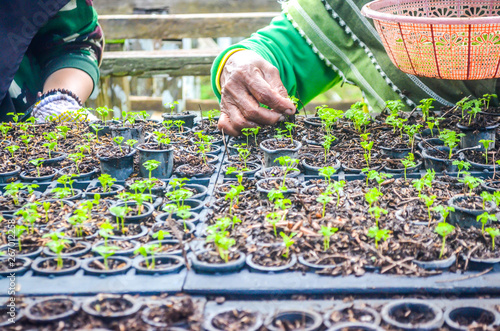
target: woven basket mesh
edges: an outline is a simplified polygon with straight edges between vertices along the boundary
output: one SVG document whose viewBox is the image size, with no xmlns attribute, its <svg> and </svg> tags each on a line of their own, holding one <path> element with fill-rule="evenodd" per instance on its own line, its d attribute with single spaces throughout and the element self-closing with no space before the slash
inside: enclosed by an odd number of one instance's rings
<svg viewBox="0 0 500 331">
<path fill-rule="evenodd" d="M 455 80 L 474 80 L 500 77 L 500 1 L 469 0 L 455 1 L 380 0 L 375 2 L 372 10 L 377 13 L 387 14 L 384 18 L 364 11 L 365 15 L 374 19 L 375 27 L 380 35 L 385 48 L 392 62 L 403 72 L 419 76 Z M 394 15 L 399 15 L 394 19 L 390 18 Z"/>
</svg>

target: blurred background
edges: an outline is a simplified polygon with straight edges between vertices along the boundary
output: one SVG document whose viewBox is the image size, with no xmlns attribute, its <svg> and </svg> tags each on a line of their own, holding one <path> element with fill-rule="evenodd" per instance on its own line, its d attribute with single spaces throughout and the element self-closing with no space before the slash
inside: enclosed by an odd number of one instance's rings
<svg viewBox="0 0 500 331">
<path fill-rule="evenodd" d="M 86 105 L 93 108 L 105 105 L 113 110 L 114 114 L 109 117 L 121 118 L 121 111 L 146 111 L 155 118 L 159 118 L 168 109 L 168 104 L 177 101 L 179 110 L 204 111 L 220 108 L 212 90 L 209 77 L 211 64 L 219 52 L 226 47 L 248 36 L 253 32 L 267 25 L 280 11 L 280 4 L 274 0 L 94 0 L 94 5 L 99 14 L 106 40 L 105 54 L 101 68 L 101 78 L 99 86 Z M 361 91 L 356 87 L 344 83 L 319 96 L 305 108 L 308 112 L 314 113 L 316 106 L 326 104 L 337 109 L 348 109 L 352 103 L 361 100 Z"/>
</svg>

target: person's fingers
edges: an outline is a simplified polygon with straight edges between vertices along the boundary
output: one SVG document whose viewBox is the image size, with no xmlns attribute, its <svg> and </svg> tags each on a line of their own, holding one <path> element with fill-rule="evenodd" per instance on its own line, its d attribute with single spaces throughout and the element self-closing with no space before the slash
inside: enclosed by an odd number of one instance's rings
<svg viewBox="0 0 500 331">
<path fill-rule="evenodd" d="M 259 125 L 272 125 L 281 120 L 285 117 L 278 113 L 260 106 L 259 102 L 251 95 L 248 92 L 243 86 L 235 83 L 228 82 L 221 93 L 224 94 L 223 103 L 235 106 L 226 108 L 237 108 L 244 118 Z M 228 113 L 230 118 L 232 113 Z"/>
<path fill-rule="evenodd" d="M 226 132 L 230 135 L 235 136 L 240 136 L 242 128 L 253 128 L 258 126 L 256 123 L 245 118 L 238 109 L 237 105 L 230 101 L 228 97 L 221 105 L 221 113 L 224 114 L 219 121 L 219 128 L 224 128 Z"/>
<path fill-rule="evenodd" d="M 288 94 L 282 82 L 278 69 L 263 59 L 258 62 L 258 66 L 253 71 L 251 75 L 245 76 L 247 86 L 251 94 L 261 103 L 282 114 L 291 115 L 295 113 L 295 106 L 292 101 L 288 98 Z"/>
<path fill-rule="evenodd" d="M 227 114 L 225 113 L 221 113 L 218 123 L 218 129 L 222 131 L 225 134 L 235 137 L 239 135 L 239 133 L 232 127 L 231 122 Z"/>
</svg>

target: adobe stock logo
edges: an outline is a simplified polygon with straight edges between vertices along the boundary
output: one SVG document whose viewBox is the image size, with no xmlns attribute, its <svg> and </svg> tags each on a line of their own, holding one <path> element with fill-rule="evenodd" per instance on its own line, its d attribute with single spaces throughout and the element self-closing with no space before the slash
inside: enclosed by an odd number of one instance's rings
<svg viewBox="0 0 500 331">
<path fill-rule="evenodd" d="M 20 30 L 8 34 L 8 38 L 11 45 L 16 51 L 20 51 L 26 47 L 26 43 L 30 41 L 41 27 L 47 23 L 50 18 L 69 2 L 69 0 L 38 0 L 37 5 L 40 9 L 28 18 L 24 15 L 21 19 L 22 26 Z"/>
</svg>

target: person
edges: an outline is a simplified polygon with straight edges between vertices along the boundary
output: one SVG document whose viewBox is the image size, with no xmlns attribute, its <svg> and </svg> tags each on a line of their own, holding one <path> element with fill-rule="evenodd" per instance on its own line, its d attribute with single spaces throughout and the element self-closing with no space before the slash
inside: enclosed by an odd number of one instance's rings
<svg viewBox="0 0 500 331">
<path fill-rule="evenodd" d="M 103 34 L 98 22 L 97 14 L 90 0 L 17 0 L 0 2 L 0 73 L 0 120 L 7 121 L 15 114 L 28 112 L 39 121 L 44 121 L 48 116 L 56 117 L 66 112 L 79 110 L 93 91 L 99 80 L 99 64 L 102 58 L 103 44 Z"/>
<path fill-rule="evenodd" d="M 381 112 L 387 100 L 403 100 L 407 109 L 413 109 L 422 99 L 435 98 L 434 107 L 452 106 L 466 96 L 481 97 L 485 94 L 497 93 L 497 80 L 455 81 L 418 77 L 404 73 L 393 65 L 372 22 L 361 14 L 360 9 L 370 0 L 290 0 L 283 3 L 283 12 L 266 27 L 245 40 L 224 50 L 215 60 L 212 69 L 212 83 L 213 89 L 220 102 L 221 114 L 218 127 L 233 136 L 238 136 L 243 128 L 274 124 L 297 110 L 288 96 L 295 96 L 305 105 L 316 96 L 341 82 L 355 85 L 359 87 L 371 112 Z"/>
</svg>

